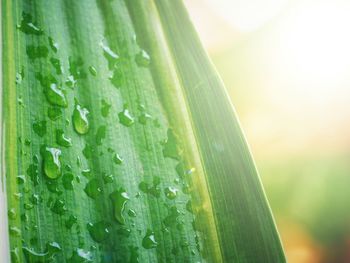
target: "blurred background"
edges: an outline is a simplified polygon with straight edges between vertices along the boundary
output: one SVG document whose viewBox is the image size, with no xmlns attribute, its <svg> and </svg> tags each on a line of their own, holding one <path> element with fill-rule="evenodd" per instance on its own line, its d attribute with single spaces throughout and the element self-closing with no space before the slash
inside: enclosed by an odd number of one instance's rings
<svg viewBox="0 0 350 263">
<path fill-rule="evenodd" d="M 326 263 L 350 262 L 350 0 L 185 0 L 191 16 L 203 42 L 226 85 L 229 94 L 235 106 L 255 159 L 271 206 L 276 220 L 289 263 Z"/>
</svg>

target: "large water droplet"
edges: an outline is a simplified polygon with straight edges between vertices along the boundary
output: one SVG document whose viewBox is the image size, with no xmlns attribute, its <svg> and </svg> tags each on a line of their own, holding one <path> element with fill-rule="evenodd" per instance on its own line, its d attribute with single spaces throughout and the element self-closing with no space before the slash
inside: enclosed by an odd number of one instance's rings
<svg viewBox="0 0 350 263">
<path fill-rule="evenodd" d="M 44 153 L 44 171 L 47 177 L 51 179 L 55 179 L 61 176 L 61 165 L 60 160 L 61 150 L 60 150 L 56 148 L 46 147 Z"/>
<path fill-rule="evenodd" d="M 104 221 L 99 221 L 101 222 L 93 223 L 88 223 L 87 226 L 89 233 L 93 240 L 100 243 L 107 239 L 108 238 L 110 234 L 110 229 L 109 231 L 110 224 Z"/>
<path fill-rule="evenodd" d="M 123 214 L 125 207 L 126 204 L 129 200 L 130 199 L 128 194 L 127 193 L 124 189 L 120 189 L 110 194 L 110 198 L 112 202 L 112 204 L 114 208 L 114 216 L 117 221 L 121 224 L 125 224 L 125 219 L 123 215 Z"/>
<path fill-rule="evenodd" d="M 150 230 L 147 230 L 147 232 L 145 236 L 142 241 L 142 246 L 147 249 L 157 248 L 158 244 L 156 240 L 154 232 Z"/>
<path fill-rule="evenodd" d="M 77 133 L 81 134 L 85 134 L 88 132 L 89 128 L 89 122 L 87 117 L 89 113 L 89 112 L 87 109 L 82 107 L 78 104 L 76 104 L 75 107 L 73 114 L 73 124 L 75 129 Z"/>
</svg>

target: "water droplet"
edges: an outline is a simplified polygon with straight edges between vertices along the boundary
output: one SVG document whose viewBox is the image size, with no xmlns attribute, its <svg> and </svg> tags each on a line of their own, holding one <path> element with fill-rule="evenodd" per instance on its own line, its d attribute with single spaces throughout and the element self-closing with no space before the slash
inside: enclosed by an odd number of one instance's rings
<svg viewBox="0 0 350 263">
<path fill-rule="evenodd" d="M 84 65 L 83 59 L 80 57 L 75 57 L 77 58 L 71 57 L 69 57 L 69 71 L 72 76 L 73 76 L 75 80 L 82 79 L 86 78 L 87 75 L 83 67 Z"/>
<path fill-rule="evenodd" d="M 51 179 L 55 179 L 61 176 L 61 165 L 60 160 L 61 150 L 60 150 L 56 148 L 46 147 L 44 153 L 44 171 L 47 177 Z"/>
<path fill-rule="evenodd" d="M 180 159 L 181 151 L 177 144 L 177 138 L 172 130 L 173 129 L 168 129 L 167 134 L 167 139 L 164 144 L 163 147 L 163 153 L 164 157 L 167 157 L 172 158 L 176 160 L 178 160 Z"/>
<path fill-rule="evenodd" d="M 116 62 L 119 58 L 119 57 L 116 52 L 115 52 L 108 46 L 103 42 L 105 41 L 101 41 L 100 44 L 103 50 L 103 53 L 108 62 L 108 65 L 109 69 L 112 69 L 114 66 Z"/>
<path fill-rule="evenodd" d="M 20 185 L 24 184 L 26 180 L 25 176 L 23 175 L 18 175 L 17 178 L 17 183 Z"/>
<path fill-rule="evenodd" d="M 13 226 L 9 228 L 9 232 L 11 236 L 20 237 L 21 235 L 21 230 L 18 228 Z"/>
<path fill-rule="evenodd" d="M 50 120 L 54 121 L 58 119 L 62 116 L 62 110 L 60 108 L 56 107 L 49 107 L 48 110 L 48 116 L 50 119 Z"/>
<path fill-rule="evenodd" d="M 123 80 L 123 74 L 120 68 L 114 68 L 113 71 L 112 75 L 109 78 L 109 79 L 114 87 L 118 89 L 121 87 Z"/>
<path fill-rule="evenodd" d="M 19 249 L 17 247 L 12 250 L 11 251 L 11 262 L 14 263 L 20 263 Z"/>
<path fill-rule="evenodd" d="M 42 45 L 36 46 L 32 45 L 28 45 L 26 48 L 26 52 L 29 58 L 29 59 L 33 60 L 39 58 L 46 58 L 48 55 L 49 51 L 47 47 Z"/>
<path fill-rule="evenodd" d="M 174 206 L 169 209 L 169 213 L 167 217 L 163 220 L 164 225 L 168 227 L 175 225 L 177 222 L 178 218 L 181 214 L 181 212 L 176 208 L 178 207 Z"/>
<path fill-rule="evenodd" d="M 64 132 L 62 131 L 64 130 L 58 129 L 56 131 L 56 141 L 58 145 L 65 147 L 70 147 L 72 146 L 72 142 L 71 138 L 65 136 Z"/>
<path fill-rule="evenodd" d="M 70 215 L 70 216 L 66 222 L 65 225 L 67 229 L 71 229 L 73 225 L 77 223 L 77 217 L 73 215 Z"/>
<path fill-rule="evenodd" d="M 91 179 L 87 184 L 84 190 L 87 195 L 92 198 L 95 199 L 102 193 L 102 189 L 100 184 L 97 179 Z"/>
<path fill-rule="evenodd" d="M 19 84 L 17 85 L 21 84 L 24 78 L 24 70 L 23 67 L 21 71 L 16 73 L 16 81 L 15 79 L 16 84 Z"/>
<path fill-rule="evenodd" d="M 43 34 L 43 30 L 38 27 L 32 20 L 32 16 L 29 14 L 23 12 L 22 14 L 22 18 L 21 23 L 16 27 L 24 33 L 28 34 L 37 35 L 41 35 Z"/>
<path fill-rule="evenodd" d="M 34 208 L 33 204 L 27 203 L 24 204 L 24 209 L 29 210 L 30 210 Z"/>
<path fill-rule="evenodd" d="M 118 114 L 119 120 L 120 123 L 127 127 L 129 127 L 134 124 L 134 119 L 130 114 L 128 110 L 128 109 L 123 108 L 125 109 L 124 110 Z"/>
<path fill-rule="evenodd" d="M 142 241 L 142 246 L 147 249 L 157 248 L 158 244 L 156 240 L 154 232 L 150 230 L 147 230 L 147 232 L 145 236 Z"/>
<path fill-rule="evenodd" d="M 123 215 L 123 214 L 125 207 L 126 204 L 129 200 L 130 199 L 128 194 L 124 189 L 120 189 L 110 194 L 110 198 L 112 202 L 112 204 L 114 208 L 114 216 L 117 221 L 121 224 L 125 224 L 125 219 Z"/>
<path fill-rule="evenodd" d="M 149 120 L 153 117 L 151 115 L 145 112 L 142 112 L 140 116 L 139 117 L 139 122 L 144 125 L 146 125 L 148 120 Z"/>
<path fill-rule="evenodd" d="M 63 185 L 66 190 L 73 190 L 74 186 L 73 184 L 75 176 L 71 173 L 65 173 L 62 177 L 62 181 Z"/>
<path fill-rule="evenodd" d="M 46 133 L 47 130 L 46 125 L 46 121 L 34 121 L 32 126 L 35 133 L 41 137 L 43 137 Z"/>
<path fill-rule="evenodd" d="M 114 153 L 113 158 L 114 163 L 118 165 L 122 164 L 123 163 L 123 159 L 118 155 L 120 154 Z"/>
<path fill-rule="evenodd" d="M 96 67 L 90 66 L 89 67 L 89 71 L 91 75 L 96 76 L 97 76 L 97 72 L 95 68 Z"/>
<path fill-rule="evenodd" d="M 103 179 L 105 184 L 112 183 L 114 180 L 114 176 L 111 174 L 105 174 L 103 177 Z"/>
<path fill-rule="evenodd" d="M 50 58 L 50 61 L 52 65 L 55 69 L 56 70 L 56 74 L 61 75 L 63 71 L 60 60 L 56 58 L 52 58 L 54 57 Z"/>
<path fill-rule="evenodd" d="M 138 247 L 132 246 L 130 248 L 130 258 L 129 263 L 138 263 L 140 262 L 139 259 Z"/>
<path fill-rule="evenodd" d="M 57 53 L 59 47 L 58 43 L 56 43 L 52 37 L 48 37 L 49 44 L 52 50 L 56 53 Z"/>
<path fill-rule="evenodd" d="M 71 88 L 74 88 L 77 82 L 74 78 L 75 77 L 71 75 L 69 76 L 68 76 L 65 82 L 66 85 Z"/>
<path fill-rule="evenodd" d="M 126 237 L 129 237 L 131 233 L 131 230 L 128 228 L 123 227 L 119 229 L 118 228 L 117 233 Z"/>
<path fill-rule="evenodd" d="M 30 198 L 31 203 L 34 205 L 36 205 L 40 203 L 41 201 L 41 197 L 37 194 L 32 194 L 32 196 Z"/>
<path fill-rule="evenodd" d="M 131 217 L 136 217 L 136 213 L 133 209 L 129 209 L 128 211 L 128 215 Z"/>
<path fill-rule="evenodd" d="M 191 213 L 193 213 L 192 202 L 190 199 L 186 204 L 186 210 Z"/>
<path fill-rule="evenodd" d="M 75 129 L 77 133 L 81 134 L 85 134 L 88 132 L 89 128 L 89 122 L 87 116 L 89 113 L 89 111 L 85 108 L 82 107 L 78 104 L 76 104 L 75 107 L 73 114 L 73 124 Z"/>
<path fill-rule="evenodd" d="M 66 206 L 65 201 L 61 199 L 57 199 L 53 205 L 51 209 L 51 211 L 55 213 L 60 215 L 64 214 L 67 210 Z"/>
<path fill-rule="evenodd" d="M 88 223 L 87 226 L 89 233 L 93 240 L 100 243 L 107 239 L 108 238 L 110 234 L 110 229 L 109 231 L 110 226 L 111 225 L 104 221 L 99 221 L 101 222 L 93 223 Z"/>
<path fill-rule="evenodd" d="M 103 125 L 99 127 L 96 134 L 95 139 L 96 137 L 96 143 L 97 145 L 101 145 L 102 144 L 102 140 L 106 137 L 106 127 L 107 126 Z"/>
<path fill-rule="evenodd" d="M 35 160 L 37 159 L 34 159 L 34 161 L 33 163 L 29 165 L 28 169 L 26 171 L 31 180 L 34 184 L 34 186 L 38 185 L 39 183 L 39 177 L 38 164 Z"/>
<path fill-rule="evenodd" d="M 60 195 L 63 193 L 61 192 L 63 191 L 59 190 L 58 185 L 58 181 L 55 179 L 47 179 L 46 182 L 47 187 L 50 192 Z"/>
<path fill-rule="evenodd" d="M 101 114 L 103 117 L 107 117 L 109 114 L 109 113 L 111 106 L 108 102 L 102 99 L 101 102 Z"/>
<path fill-rule="evenodd" d="M 50 104 L 66 108 L 68 105 L 65 93 L 61 88 L 60 89 L 56 83 L 51 83 L 50 85 L 45 88 L 44 92 L 48 101 Z"/>
<path fill-rule="evenodd" d="M 135 56 L 135 60 L 138 66 L 143 67 L 148 67 L 150 64 L 150 57 L 146 51 L 142 50 Z"/>
<path fill-rule="evenodd" d="M 92 262 L 93 260 L 92 255 L 90 251 L 87 251 L 83 249 L 77 248 L 79 249 L 74 250 L 73 253 L 72 257 L 70 258 L 68 262 L 71 263 L 83 263 Z"/>
<path fill-rule="evenodd" d="M 8 215 L 9 219 L 14 220 L 17 218 L 17 214 L 15 208 L 12 208 L 8 210 Z"/>
<path fill-rule="evenodd" d="M 175 199 L 177 197 L 178 189 L 168 186 L 170 187 L 165 188 L 164 192 L 165 192 L 166 197 L 171 200 Z"/>
</svg>

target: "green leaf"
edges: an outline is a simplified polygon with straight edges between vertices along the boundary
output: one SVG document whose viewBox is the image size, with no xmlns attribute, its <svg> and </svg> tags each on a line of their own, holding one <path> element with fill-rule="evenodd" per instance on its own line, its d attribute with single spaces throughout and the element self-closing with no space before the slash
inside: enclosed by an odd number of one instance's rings
<svg viewBox="0 0 350 263">
<path fill-rule="evenodd" d="M 278 234 L 253 162 L 232 106 L 221 81 L 201 45 L 181 1 L 121 0 L 52 1 L 2 0 L 3 94 L 4 165 L 6 178 L 9 224 L 12 262 L 191 262 L 285 262 Z"/>
</svg>

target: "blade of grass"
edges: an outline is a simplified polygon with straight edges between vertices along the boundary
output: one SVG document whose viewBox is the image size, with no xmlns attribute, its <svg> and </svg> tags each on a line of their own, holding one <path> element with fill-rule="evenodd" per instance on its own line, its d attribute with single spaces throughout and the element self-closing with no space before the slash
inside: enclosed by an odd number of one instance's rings
<svg viewBox="0 0 350 263">
<path fill-rule="evenodd" d="M 3 0 L 3 60 L 5 143 L 5 157 L 10 224 L 12 261 L 45 261 L 53 259 L 57 262 L 69 261 L 134 262 L 231 262 L 233 258 L 238 262 L 283 262 L 283 255 L 275 228 L 253 164 L 230 104 L 222 85 L 199 43 L 180 2 L 158 1 L 112 1 L 106 0 L 38 2 Z M 53 152 L 60 155 L 58 167 L 50 158 Z M 89 125 L 84 127 L 84 117 L 79 120 L 79 111 L 88 118 Z M 183 19 L 185 27 L 178 29 L 178 18 Z M 226 184 L 233 184 L 235 192 L 230 192 Z M 184 49 L 187 44 L 193 54 Z M 198 96 L 199 88 L 204 98 Z M 209 96 L 217 96 L 211 102 Z"/>
</svg>

